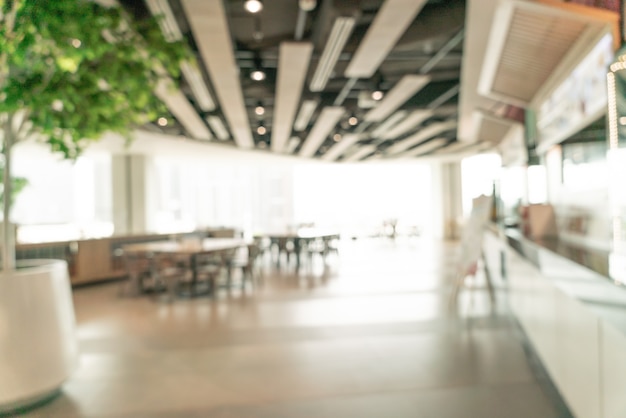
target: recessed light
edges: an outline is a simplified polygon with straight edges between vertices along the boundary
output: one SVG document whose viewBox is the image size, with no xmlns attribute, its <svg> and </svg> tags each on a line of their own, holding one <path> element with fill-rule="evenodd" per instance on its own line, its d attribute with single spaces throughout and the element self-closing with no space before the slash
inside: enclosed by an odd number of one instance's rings
<svg viewBox="0 0 626 418">
<path fill-rule="evenodd" d="M 372 99 L 376 101 L 380 101 L 384 97 L 384 93 L 380 90 L 375 90 L 377 91 L 373 91 L 371 95 Z"/>
<path fill-rule="evenodd" d="M 260 135 L 265 135 L 267 131 L 265 127 L 261 125 L 257 129 L 257 133 Z"/>
<path fill-rule="evenodd" d="M 253 71 L 250 74 L 251 79 L 255 80 L 256 81 L 261 81 L 265 79 L 266 78 L 266 74 L 263 70 L 257 69 Z"/>
<path fill-rule="evenodd" d="M 348 120 L 349 125 L 354 126 L 358 124 L 358 118 L 354 116 L 351 116 Z"/>
<path fill-rule="evenodd" d="M 342 135 L 338 133 L 335 133 L 333 136 L 333 140 L 336 142 L 338 142 L 342 139 Z"/>
<path fill-rule="evenodd" d="M 157 122 L 159 126 L 164 127 L 168 125 L 168 122 L 166 118 L 165 117 L 161 117 L 159 118 L 158 118 Z"/>
<path fill-rule="evenodd" d="M 258 105 L 255 109 L 255 113 L 260 116 L 264 114 L 265 113 L 265 109 L 262 105 Z"/>
<path fill-rule="evenodd" d="M 244 6 L 247 11 L 251 13 L 256 13 L 260 12 L 263 8 L 263 3 L 259 0 L 246 0 Z"/>
<path fill-rule="evenodd" d="M 307 12 L 311 11 L 315 8 L 317 4 L 317 0 L 299 0 L 299 5 L 300 9 Z"/>
</svg>

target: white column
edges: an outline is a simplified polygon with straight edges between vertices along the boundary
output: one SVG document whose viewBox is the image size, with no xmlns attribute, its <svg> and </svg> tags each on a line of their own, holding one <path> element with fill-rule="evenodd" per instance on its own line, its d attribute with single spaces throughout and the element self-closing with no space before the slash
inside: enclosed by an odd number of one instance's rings
<svg viewBox="0 0 626 418">
<path fill-rule="evenodd" d="M 460 162 L 437 162 L 432 165 L 433 181 L 433 220 L 434 224 L 433 233 L 437 238 L 454 240 L 460 238 L 460 227 L 459 223 L 463 216 L 462 199 L 461 169 Z"/>
<path fill-rule="evenodd" d="M 112 160 L 113 217 L 114 229 L 114 234 L 139 234 L 147 232 L 147 172 L 148 164 L 147 157 L 142 155 L 113 155 Z"/>
</svg>

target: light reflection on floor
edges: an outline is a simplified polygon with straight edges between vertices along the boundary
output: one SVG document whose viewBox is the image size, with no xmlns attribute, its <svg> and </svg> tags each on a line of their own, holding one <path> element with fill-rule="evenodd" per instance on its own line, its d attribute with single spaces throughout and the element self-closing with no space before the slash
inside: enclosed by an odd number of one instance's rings
<svg viewBox="0 0 626 418">
<path fill-rule="evenodd" d="M 221 289 L 215 296 L 165 302 L 157 296 L 119 297 L 120 282 L 75 289 L 75 299 L 82 355 L 80 369 L 64 388 L 64 393 L 49 404 L 32 412 L 29 416 L 273 417 L 557 417 L 559 413 L 532 373 L 503 299 L 492 307 L 478 278 L 477 289 L 463 292 L 456 313 L 449 309 L 450 284 L 454 270 L 454 246 L 424 239 L 403 240 L 361 240 L 344 242 L 339 257 L 331 255 L 326 266 L 319 259 L 297 271 L 294 265 L 277 268 L 268 258 L 262 272 L 262 281 L 244 291 Z"/>
</svg>

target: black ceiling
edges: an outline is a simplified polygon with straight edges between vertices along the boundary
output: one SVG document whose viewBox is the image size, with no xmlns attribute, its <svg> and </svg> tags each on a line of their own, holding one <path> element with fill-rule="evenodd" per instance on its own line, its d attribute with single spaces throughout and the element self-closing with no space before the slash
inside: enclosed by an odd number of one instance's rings
<svg viewBox="0 0 626 418">
<path fill-rule="evenodd" d="M 347 81 L 343 74 L 361 40 L 381 7 L 383 0 L 318 0 L 316 8 L 306 14 L 304 29 L 300 34 L 296 33 L 297 21 L 300 13 L 297 0 L 265 0 L 263 10 L 255 15 L 245 12 L 243 0 L 226 0 L 224 4 L 229 23 L 236 61 L 240 69 L 239 77 L 256 147 L 266 149 L 270 139 L 279 44 L 283 41 L 294 40 L 310 41 L 315 45 L 307 80 L 301 99 L 315 97 L 323 104 L 332 105 Z M 367 137 L 367 133 L 376 128 L 375 124 L 368 126 L 350 126 L 343 120 L 333 132 L 346 133 L 354 131 L 363 132 L 362 144 L 376 143 L 379 156 L 395 141 L 400 140 L 433 122 L 456 117 L 457 112 L 463 42 L 462 38 L 431 68 L 425 70 L 424 66 L 450 41 L 462 35 L 465 17 L 465 0 L 429 0 L 386 58 L 372 79 L 358 79 L 342 104 L 347 109 L 346 117 L 354 115 L 360 118 L 370 109 L 362 107 L 364 98 L 376 87 L 388 92 L 404 75 L 424 73 L 431 76 L 431 82 L 405 103 L 401 110 L 434 109 L 434 116 L 400 138 L 379 142 Z M 308 91 L 308 83 L 317 64 L 332 24 L 333 13 L 338 9 L 347 10 L 357 17 L 357 23 L 334 69 L 332 76 L 323 92 L 314 94 Z M 196 53 L 195 40 L 179 0 L 169 0 L 169 5 L 186 40 Z M 122 0 L 122 4 L 138 19 L 150 15 L 143 0 Z M 250 80 L 249 73 L 259 62 L 266 71 L 268 77 L 262 82 Z M 175 134 L 186 134 L 181 125 L 172 124 L 164 128 L 154 125 L 149 128 Z M 181 78 L 181 88 L 193 105 L 193 94 Z M 321 146 L 316 155 L 321 156 L 332 144 L 332 133 L 325 144 Z M 260 123 L 267 127 L 266 135 L 258 135 L 255 130 Z M 455 129 L 441 134 L 453 142 L 456 136 Z M 265 114 L 259 117 L 254 110 L 259 103 L 265 107 Z M 203 68 L 205 81 L 212 91 L 210 75 Z M 311 121 L 313 125 L 322 106 L 318 106 L 317 111 Z M 219 107 L 213 114 L 221 115 Z M 208 116 L 199 111 L 201 116 Z"/>
</svg>

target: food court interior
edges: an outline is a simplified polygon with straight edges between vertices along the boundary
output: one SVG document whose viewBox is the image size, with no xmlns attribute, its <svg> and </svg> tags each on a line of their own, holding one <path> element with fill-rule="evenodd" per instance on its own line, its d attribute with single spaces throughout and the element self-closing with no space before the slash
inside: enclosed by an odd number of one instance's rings
<svg viewBox="0 0 626 418">
<path fill-rule="evenodd" d="M 39 141 L 19 142 L 12 151 L 11 175 L 27 179 L 11 210 L 16 250 L 21 282 L 44 283 L 43 267 L 32 259 L 57 260 L 49 284 L 18 287 L 6 271 L 0 275 L 0 377 L 0 415 L 34 417 L 626 417 L 626 314 L 625 198 L 622 185 L 626 116 L 626 55 L 620 55 L 624 35 L 622 2 L 537 0 L 264 0 L 120 0 L 131 19 L 157 16 L 165 39 L 188 42 L 197 62 L 182 68 L 179 88 L 157 93 L 170 112 L 134 130 L 132 142 L 108 133 L 74 161 L 64 160 Z"/>
</svg>

